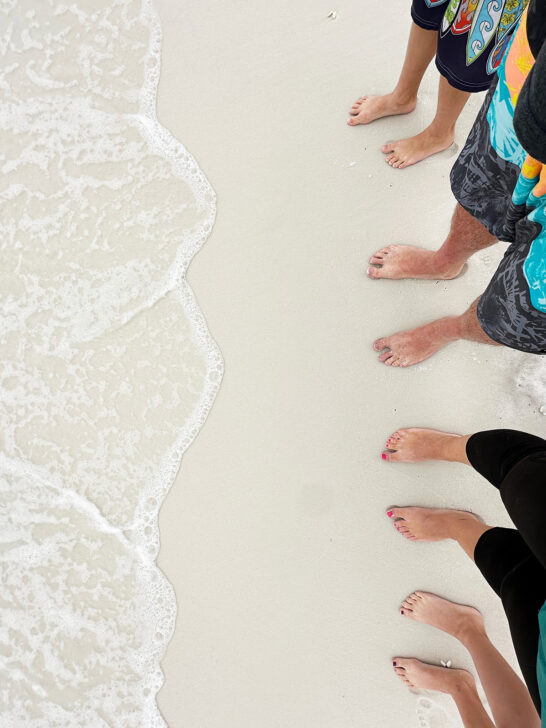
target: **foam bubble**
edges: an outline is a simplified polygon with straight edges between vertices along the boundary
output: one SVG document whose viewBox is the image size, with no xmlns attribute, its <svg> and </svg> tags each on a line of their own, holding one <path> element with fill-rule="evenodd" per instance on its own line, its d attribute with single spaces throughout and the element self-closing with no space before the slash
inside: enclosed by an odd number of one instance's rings
<svg viewBox="0 0 546 728">
<path fill-rule="evenodd" d="M 157 512 L 179 468 L 181 457 L 202 426 L 219 386 L 224 364 L 185 278 L 187 266 L 210 232 L 215 214 L 215 194 L 190 153 L 156 120 L 155 107 L 159 74 L 161 31 L 157 16 L 149 0 L 77 0 L 68 4 L 54 0 L 1 1 L 0 132 L 2 139 L 0 313 L 0 410 L 1 576 L 4 587 L 0 636 L 1 664 L 0 723 L 18 728 L 69 726 L 165 726 L 154 699 L 163 679 L 159 663 L 174 626 L 176 607 L 173 590 L 155 563 L 159 545 Z"/>
</svg>

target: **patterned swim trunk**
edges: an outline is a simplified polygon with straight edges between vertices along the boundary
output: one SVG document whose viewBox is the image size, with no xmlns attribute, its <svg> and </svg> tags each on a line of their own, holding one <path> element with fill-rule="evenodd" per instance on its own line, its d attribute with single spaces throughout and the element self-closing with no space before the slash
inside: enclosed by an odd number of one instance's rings
<svg viewBox="0 0 546 728">
<path fill-rule="evenodd" d="M 546 353 L 546 166 L 529 156 L 518 141 L 513 124 L 514 111 L 521 88 L 535 61 L 529 46 L 524 15 L 498 70 L 498 76 L 488 94 L 466 142 L 451 172 L 451 188 L 458 202 L 500 240 L 511 243 L 494 276 L 480 300 L 477 313 L 479 322 L 486 334 L 496 342 L 521 351 L 540 354 Z"/>
<path fill-rule="evenodd" d="M 412 19 L 421 28 L 438 31 L 438 43 L 436 57 L 436 65 L 440 73 L 451 85 L 460 90 L 470 92 L 480 92 L 488 89 L 528 0 L 413 0 L 411 10 Z"/>
</svg>

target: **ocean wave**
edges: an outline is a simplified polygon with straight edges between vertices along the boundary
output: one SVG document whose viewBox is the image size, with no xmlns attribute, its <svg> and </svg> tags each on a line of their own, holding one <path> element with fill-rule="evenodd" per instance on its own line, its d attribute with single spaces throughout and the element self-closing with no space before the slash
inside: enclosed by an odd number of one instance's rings
<svg viewBox="0 0 546 728">
<path fill-rule="evenodd" d="M 2 355 L 0 366 L 0 448 L 2 619 L 0 630 L 0 724 L 28 728 L 67 726 L 165 726 L 154 699 L 163 681 L 159 662 L 174 628 L 176 605 L 172 588 L 155 563 L 159 546 L 158 512 L 185 452 L 204 422 L 222 379 L 223 362 L 184 275 L 190 262 L 213 228 L 216 196 L 194 159 L 156 119 L 156 94 L 159 77 L 161 32 L 158 16 L 149 0 L 78 0 L 69 4 L 57 1 L 1 0 L 0 135 L 2 139 L 0 308 Z"/>
</svg>

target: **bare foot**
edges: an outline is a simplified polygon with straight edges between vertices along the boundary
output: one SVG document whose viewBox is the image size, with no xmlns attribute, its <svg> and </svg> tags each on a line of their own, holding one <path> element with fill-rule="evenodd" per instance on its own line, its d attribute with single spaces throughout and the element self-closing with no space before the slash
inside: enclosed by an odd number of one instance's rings
<svg viewBox="0 0 546 728">
<path fill-rule="evenodd" d="M 449 669 L 426 664 L 414 658 L 398 658 L 393 658 L 393 665 L 396 673 L 405 684 L 414 689 L 432 690 L 452 694 L 460 691 L 463 686 L 471 687 L 475 685 L 473 678 L 467 671 L 460 669 Z"/>
<path fill-rule="evenodd" d="M 392 94 L 376 96 L 362 96 L 354 103 L 350 110 L 350 116 L 347 122 L 348 125 L 355 126 L 361 124 L 367 124 L 375 120 L 386 116 L 404 114 L 409 113 L 415 109 L 416 103 L 416 98 L 402 102 Z"/>
<path fill-rule="evenodd" d="M 458 321 L 457 317 L 446 317 L 414 329 L 397 333 L 391 336 L 378 339 L 373 344 L 374 351 L 383 352 L 378 359 L 387 366 L 407 367 L 423 361 L 431 356 L 446 345 L 460 338 L 457 327 Z"/>
<path fill-rule="evenodd" d="M 437 252 L 410 245 L 388 245 L 375 253 L 369 260 L 370 266 L 366 271 L 368 276 L 373 279 L 386 278 L 397 280 L 409 278 L 419 279 L 448 280 L 455 278 L 462 270 L 464 263 L 447 264 L 438 262 Z"/>
<path fill-rule="evenodd" d="M 387 511 L 387 516 L 393 520 L 393 524 L 397 531 L 409 540 L 416 541 L 434 542 L 453 538 L 460 529 L 461 523 L 470 521 L 482 525 L 485 531 L 487 528 L 478 516 L 467 511 L 452 509 L 439 509 L 409 506 L 401 508 L 394 507 Z"/>
<path fill-rule="evenodd" d="M 401 169 L 415 164 L 432 155 L 440 152 L 446 149 L 453 143 L 454 137 L 454 129 L 441 136 L 432 133 L 430 127 L 415 136 L 405 139 L 386 143 L 381 149 L 383 153 L 387 154 L 386 161 L 392 167 Z"/>
<path fill-rule="evenodd" d="M 389 437 L 385 445 L 386 449 L 382 454 L 382 458 L 388 461 L 414 463 L 429 460 L 435 460 L 454 461 L 469 464 L 466 455 L 466 446 L 469 436 L 465 436 L 441 432 L 432 429 L 416 428 L 398 429 Z"/>
<path fill-rule="evenodd" d="M 480 612 L 473 607 L 452 602 L 430 593 L 420 591 L 416 591 L 406 598 L 400 608 L 401 614 L 411 619 L 434 627 L 443 631 L 464 642 L 469 632 L 485 634 L 485 627 L 483 618 Z"/>
</svg>

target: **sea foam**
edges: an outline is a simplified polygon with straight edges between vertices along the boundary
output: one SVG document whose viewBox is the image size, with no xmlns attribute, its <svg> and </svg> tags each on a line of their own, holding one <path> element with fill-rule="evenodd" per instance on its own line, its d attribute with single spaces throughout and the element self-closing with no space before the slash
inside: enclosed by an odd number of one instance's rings
<svg viewBox="0 0 546 728">
<path fill-rule="evenodd" d="M 174 627 L 176 605 L 172 588 L 157 566 L 159 507 L 179 468 L 181 457 L 203 424 L 221 381 L 223 362 L 185 279 L 185 270 L 213 227 L 215 194 L 191 155 L 156 119 L 156 91 L 159 78 L 161 31 L 156 11 L 148 0 L 0 0 L 0 130 L 1 144 L 0 389 L 0 571 L 2 582 L 0 634 L 0 724 L 11 728 L 102 727 L 139 728 L 165 726 L 154 699 L 163 679 L 159 662 Z"/>
</svg>

